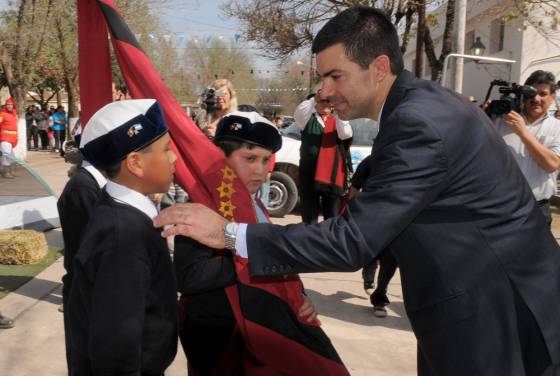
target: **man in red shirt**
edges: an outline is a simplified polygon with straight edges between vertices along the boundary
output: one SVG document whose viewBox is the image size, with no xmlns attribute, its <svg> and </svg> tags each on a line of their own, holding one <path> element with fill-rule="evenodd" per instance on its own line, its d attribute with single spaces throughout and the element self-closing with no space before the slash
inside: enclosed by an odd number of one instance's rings
<svg viewBox="0 0 560 376">
<path fill-rule="evenodd" d="M 18 124 L 17 113 L 12 98 L 8 98 L 5 103 L 5 105 L 0 111 L 0 150 L 2 153 L 0 175 L 6 178 L 15 178 L 15 165 L 13 165 L 13 160 L 6 156 L 16 157 L 13 150 L 18 142 Z"/>
</svg>

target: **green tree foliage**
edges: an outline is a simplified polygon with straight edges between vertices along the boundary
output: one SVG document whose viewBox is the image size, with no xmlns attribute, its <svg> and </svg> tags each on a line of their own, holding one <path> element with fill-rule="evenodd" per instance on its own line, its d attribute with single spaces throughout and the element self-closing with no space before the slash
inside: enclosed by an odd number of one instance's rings
<svg viewBox="0 0 560 376">
<path fill-rule="evenodd" d="M 25 109 L 25 101 L 26 93 L 30 89 L 37 74 L 37 68 L 44 46 L 45 42 L 48 37 L 49 27 L 55 0 L 22 0 L 15 2 L 9 2 L 9 8 L 0 13 L 0 62 L 4 76 L 3 80 L 8 87 L 21 116 Z"/>
</svg>

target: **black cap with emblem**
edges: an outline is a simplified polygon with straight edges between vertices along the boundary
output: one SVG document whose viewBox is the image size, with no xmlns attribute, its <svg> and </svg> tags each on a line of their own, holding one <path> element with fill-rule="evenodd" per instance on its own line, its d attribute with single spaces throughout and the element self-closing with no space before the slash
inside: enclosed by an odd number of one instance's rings
<svg viewBox="0 0 560 376">
<path fill-rule="evenodd" d="M 214 142 L 224 139 L 229 139 L 254 144 L 270 150 L 274 153 L 278 151 L 282 145 L 282 138 L 280 133 L 276 126 L 268 120 L 255 112 L 247 112 L 235 111 L 226 115 L 219 121 L 215 135 Z"/>
</svg>

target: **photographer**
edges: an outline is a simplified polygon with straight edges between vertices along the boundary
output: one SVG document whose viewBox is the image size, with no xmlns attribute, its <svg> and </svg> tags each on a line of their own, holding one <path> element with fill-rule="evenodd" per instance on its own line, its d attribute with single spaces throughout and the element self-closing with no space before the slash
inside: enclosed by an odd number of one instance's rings
<svg viewBox="0 0 560 376">
<path fill-rule="evenodd" d="M 544 215 L 549 226 L 552 220 L 549 201 L 556 191 L 556 183 L 557 171 L 560 167 L 560 121 L 548 113 L 548 108 L 555 100 L 555 93 L 556 87 L 554 74 L 538 69 L 530 75 L 525 84 L 533 87 L 536 91 L 536 95 L 522 97 L 522 109 L 521 114 L 516 111 L 512 111 L 497 118 L 495 122 L 497 129 L 512 152 L 519 166 L 531 188 L 536 200 Z"/>
<path fill-rule="evenodd" d="M 211 139 L 213 139 L 216 131 L 216 127 L 220 119 L 227 114 L 237 110 L 237 96 L 232 83 L 227 79 L 219 79 L 214 81 L 201 97 L 201 106 L 206 111 L 201 111 L 197 117 L 196 122 L 202 131 Z"/>
</svg>

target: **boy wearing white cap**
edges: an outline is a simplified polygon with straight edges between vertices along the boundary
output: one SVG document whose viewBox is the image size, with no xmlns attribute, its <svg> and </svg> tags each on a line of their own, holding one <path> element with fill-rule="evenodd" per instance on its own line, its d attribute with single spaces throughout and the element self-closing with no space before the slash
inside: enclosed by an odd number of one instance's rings
<svg viewBox="0 0 560 376">
<path fill-rule="evenodd" d="M 68 312 L 71 341 L 71 375 L 120 375 L 124 374 L 161 375 L 174 359 L 177 341 L 177 321 L 176 282 L 166 242 L 160 235 L 160 230 L 153 228 L 152 220 L 157 214 L 157 209 L 147 195 L 167 191 L 172 180 L 176 157 L 169 147 L 170 139 L 160 106 L 154 99 L 116 101 L 100 109 L 89 121 L 82 136 L 82 151 L 86 159 L 99 170 L 104 172 L 108 178 L 102 197 L 92 214 L 79 249 L 74 259 L 74 277 L 67 308 Z"/>
</svg>

